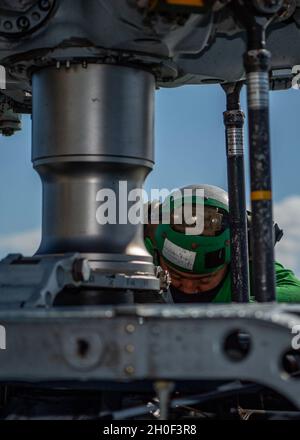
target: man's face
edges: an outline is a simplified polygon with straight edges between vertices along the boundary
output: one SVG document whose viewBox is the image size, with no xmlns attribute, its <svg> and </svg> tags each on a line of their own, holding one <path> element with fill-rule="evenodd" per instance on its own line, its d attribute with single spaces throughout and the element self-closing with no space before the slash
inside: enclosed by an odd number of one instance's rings
<svg viewBox="0 0 300 440">
<path fill-rule="evenodd" d="M 214 273 L 201 275 L 195 274 L 188 274 L 179 270 L 169 267 L 163 258 L 161 258 L 161 265 L 163 269 L 168 271 L 170 275 L 171 279 L 171 284 L 176 288 L 186 294 L 203 293 L 213 289 L 219 285 L 222 281 L 226 275 L 228 266 L 226 265 L 222 268 Z"/>
</svg>

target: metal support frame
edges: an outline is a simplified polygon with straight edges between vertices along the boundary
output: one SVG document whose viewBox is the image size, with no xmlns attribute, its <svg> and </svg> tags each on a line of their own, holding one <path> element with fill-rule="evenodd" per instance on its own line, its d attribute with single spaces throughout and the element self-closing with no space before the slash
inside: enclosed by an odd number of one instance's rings
<svg viewBox="0 0 300 440">
<path fill-rule="evenodd" d="M 270 134 L 269 119 L 269 67 L 270 53 L 265 49 L 249 50 L 246 56 L 245 63 L 247 75 L 249 129 L 250 162 L 251 176 L 252 235 L 253 279 L 253 290 L 256 300 L 260 302 L 275 301 L 275 284 L 273 210 L 272 195 L 271 170 Z"/>
<path fill-rule="evenodd" d="M 227 102 L 227 109 L 224 113 L 224 122 L 226 130 L 226 143 L 228 178 L 228 185 L 230 216 L 231 246 L 231 277 L 232 299 L 234 302 L 243 303 L 249 302 L 249 292 L 248 239 L 247 220 L 246 205 L 245 182 L 244 155 L 244 135 L 243 130 L 245 117 L 240 106 L 240 93 L 243 83 L 223 84 L 222 86 L 226 94 Z"/>
<path fill-rule="evenodd" d="M 107 303 L 111 300 L 110 304 L 116 303 L 115 297 L 119 298 L 119 292 L 136 294 L 137 300 L 140 295 L 148 295 L 155 302 L 154 292 L 163 301 L 162 292 L 168 288 L 165 278 L 165 272 L 161 271 L 151 277 L 148 275 L 145 283 L 145 274 L 128 275 L 124 273 L 106 274 L 96 269 L 92 269 L 88 261 L 79 254 L 66 254 L 62 256 L 51 256 L 25 258 L 21 254 L 10 255 L 0 263 L 0 308 L 19 308 L 52 307 L 61 303 L 60 295 L 67 289 L 72 289 L 77 292 L 77 296 L 80 291 L 92 292 L 94 291 L 107 292 Z"/>
<path fill-rule="evenodd" d="M 184 306 L 152 305 L 105 307 L 96 307 L 83 309 L 41 310 L 0 310 L 0 323 L 6 328 L 7 340 L 7 350 L 0 350 L 0 383 L 25 382 L 35 385 L 62 383 L 86 387 L 91 383 L 100 389 L 111 383 L 120 390 L 129 382 L 142 381 L 221 381 L 243 380 L 261 384 L 277 392 L 288 399 L 300 410 L 300 380 L 284 369 L 284 355 L 292 350 L 293 327 L 300 324 L 300 307 L 295 305 L 237 305 L 225 306 L 216 304 L 208 306 Z M 248 336 L 249 349 L 236 359 L 227 348 L 226 342 L 229 336 L 238 330 Z"/>
<path fill-rule="evenodd" d="M 254 4 L 241 3 L 239 12 L 240 18 L 246 29 L 247 35 L 247 51 L 244 57 L 244 62 L 246 73 L 248 108 L 248 123 L 250 159 L 252 219 L 251 223 L 252 251 L 252 289 L 257 302 L 270 302 L 275 301 L 275 276 L 274 253 L 273 205 L 272 198 L 271 163 L 269 113 L 269 75 L 271 54 L 266 48 L 266 30 L 268 26 L 274 19 L 282 6 L 282 1 L 278 0 L 272 3 L 268 3 L 261 0 L 257 0 Z"/>
</svg>

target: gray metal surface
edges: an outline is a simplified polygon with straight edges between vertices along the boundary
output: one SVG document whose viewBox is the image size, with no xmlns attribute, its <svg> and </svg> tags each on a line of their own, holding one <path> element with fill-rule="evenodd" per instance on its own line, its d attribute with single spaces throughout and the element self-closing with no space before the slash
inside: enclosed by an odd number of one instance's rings
<svg viewBox="0 0 300 440">
<path fill-rule="evenodd" d="M 198 14 L 188 14 L 181 19 L 174 17 L 162 17 L 158 14 L 149 14 L 137 6 L 136 0 L 73 0 L 55 0 L 52 11 L 41 14 L 42 21 L 37 28 L 31 25 L 14 34 L 14 26 L 21 14 L 16 10 L 11 16 L 13 27 L 10 35 L 0 32 L 0 62 L 9 67 L 9 84 L 5 93 L 15 99 L 21 111 L 30 111 L 30 101 L 24 92 L 31 90 L 30 77 L 33 69 L 60 63 L 97 60 L 99 63 L 142 66 L 154 72 L 160 85 L 169 86 L 188 84 L 214 83 L 222 81 L 234 82 L 246 77 L 243 66 L 243 55 L 245 51 L 245 32 L 229 2 L 217 2 L 208 13 Z M 298 44 L 299 36 L 300 8 L 291 8 L 292 15 L 284 14 L 270 26 L 267 42 L 268 49 L 272 52 L 272 70 L 280 72 L 300 63 L 299 48 Z M 0 15 L 5 22 L 6 12 L 0 8 Z"/>
<path fill-rule="evenodd" d="M 292 327 L 300 324 L 300 306 L 257 305 L 167 306 L 152 306 L 124 307 L 62 310 L 9 311 L 1 310 L 0 315 L 0 323 L 6 327 L 7 341 L 7 351 L 0 351 L 0 381 L 38 382 L 43 381 L 119 381 L 124 382 L 144 379 L 201 380 L 226 380 L 238 379 L 252 381 L 267 386 L 283 395 L 300 408 L 300 380 L 289 376 L 284 370 L 282 364 L 283 355 L 291 349 Z M 249 334 L 251 347 L 248 356 L 239 361 L 230 359 L 224 348 L 226 337 L 238 329 Z"/>
<path fill-rule="evenodd" d="M 122 263 L 126 263 L 126 273 L 134 272 L 154 274 L 152 262 L 143 244 L 143 224 L 134 224 L 128 220 L 128 210 L 134 203 L 127 200 L 130 191 L 142 188 L 144 181 L 154 162 L 153 132 L 154 124 L 154 77 L 148 72 L 125 67 L 92 64 L 85 67 L 81 65 L 76 66 L 44 69 L 33 75 L 33 163 L 41 178 L 43 185 L 43 209 L 42 242 L 37 255 L 77 252 L 87 255 L 93 261 L 97 260 L 101 269 L 112 272 L 123 272 Z M 98 192 L 101 188 L 112 192 L 116 202 L 116 224 L 100 224 L 97 220 L 97 210 L 106 200 L 97 200 Z M 124 192 L 118 189 L 121 181 L 127 183 Z M 114 209 L 112 198 L 108 209 Z"/>
<path fill-rule="evenodd" d="M 25 258 L 18 254 L 9 256 L 0 262 L 0 308 L 5 309 L 9 307 L 17 309 L 22 308 L 49 307 L 53 306 L 58 296 L 65 288 L 90 291 L 93 290 L 110 292 L 112 299 L 116 292 L 124 291 L 147 295 L 151 292 L 165 291 L 168 287 L 164 277 L 165 271 L 158 272 L 152 276 L 141 273 L 129 276 L 124 273 L 113 274 L 106 274 L 91 268 L 89 262 L 79 254 L 66 254 L 62 256 L 51 256 Z"/>
</svg>

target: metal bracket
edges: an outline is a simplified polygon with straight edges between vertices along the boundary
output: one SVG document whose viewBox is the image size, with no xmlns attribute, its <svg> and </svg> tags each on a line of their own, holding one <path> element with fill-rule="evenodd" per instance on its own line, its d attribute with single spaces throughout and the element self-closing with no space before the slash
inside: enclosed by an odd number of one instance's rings
<svg viewBox="0 0 300 440">
<path fill-rule="evenodd" d="M 18 254 L 14 255 L 10 255 L 0 263 L 0 307 L 51 307 L 54 303 L 56 297 L 64 288 L 69 287 L 93 289 L 108 289 L 139 291 L 148 291 L 157 292 L 166 288 L 168 280 L 165 280 L 165 274 L 158 271 L 157 276 L 149 277 L 142 273 L 130 276 L 121 273 L 113 274 L 107 274 L 90 267 L 89 262 L 80 255 L 76 253 L 63 256 L 49 256 L 26 258 Z"/>
</svg>

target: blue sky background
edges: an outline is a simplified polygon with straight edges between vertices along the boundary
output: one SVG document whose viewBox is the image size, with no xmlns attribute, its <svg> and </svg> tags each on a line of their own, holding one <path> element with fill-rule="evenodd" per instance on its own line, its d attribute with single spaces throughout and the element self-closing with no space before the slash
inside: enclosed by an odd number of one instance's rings
<svg viewBox="0 0 300 440">
<path fill-rule="evenodd" d="M 194 183 L 208 183 L 227 188 L 227 177 L 223 119 L 222 114 L 225 108 L 225 95 L 220 86 L 188 86 L 175 89 L 163 89 L 157 92 L 156 99 L 156 168 L 147 180 L 146 189 L 155 188 L 172 188 Z M 41 219 L 41 186 L 39 178 L 32 168 L 30 147 L 31 139 L 31 120 L 29 116 L 23 116 L 23 131 L 10 138 L 0 137 L 0 204 L 1 208 L 0 223 L 0 257 L 9 252 L 21 251 L 29 254 L 35 251 L 38 244 Z M 276 219 L 285 230 L 285 238 L 278 248 L 277 255 L 281 262 L 293 268 L 300 277 L 300 142 L 300 123 L 299 118 L 300 92 L 295 90 L 271 93 L 271 126 L 272 148 L 273 183 Z M 244 89 L 242 100 L 243 109 L 246 110 Z M 247 185 L 249 180 L 248 173 L 248 160 L 246 160 Z M 246 158 L 248 153 L 246 132 Z"/>
</svg>

